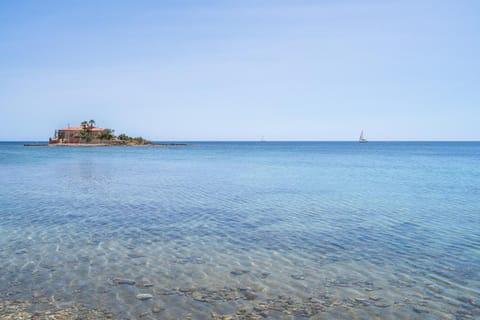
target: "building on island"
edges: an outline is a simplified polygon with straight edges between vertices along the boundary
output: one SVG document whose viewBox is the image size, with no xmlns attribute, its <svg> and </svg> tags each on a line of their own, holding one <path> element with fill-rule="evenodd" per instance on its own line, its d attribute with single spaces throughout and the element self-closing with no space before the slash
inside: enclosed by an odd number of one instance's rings
<svg viewBox="0 0 480 320">
<path fill-rule="evenodd" d="M 55 130 L 54 137 L 49 139 L 49 145 L 54 146 L 123 146 L 146 145 L 153 145 L 153 143 L 140 137 L 130 137 L 123 133 L 117 136 L 114 133 L 115 130 L 108 128 L 100 128 L 95 126 L 95 120 L 91 120 L 89 121 L 82 121 L 79 127 L 70 127 L 70 125 L 66 128 Z"/>
<path fill-rule="evenodd" d="M 80 143 L 84 140 L 91 141 L 99 138 L 99 137 L 105 129 L 96 127 L 93 125 L 83 125 L 76 127 L 69 127 L 56 130 L 55 133 L 54 138 L 50 138 L 49 141 L 50 144 L 65 144 Z"/>
</svg>

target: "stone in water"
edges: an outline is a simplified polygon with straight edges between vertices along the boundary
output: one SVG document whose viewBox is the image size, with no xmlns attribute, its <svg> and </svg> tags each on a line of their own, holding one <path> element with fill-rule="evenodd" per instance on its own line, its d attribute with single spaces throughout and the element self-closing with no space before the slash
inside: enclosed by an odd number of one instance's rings
<svg viewBox="0 0 480 320">
<path fill-rule="evenodd" d="M 153 298 L 153 295 L 151 294 L 144 293 L 142 294 L 137 294 L 136 298 L 140 300 L 148 300 Z"/>
</svg>

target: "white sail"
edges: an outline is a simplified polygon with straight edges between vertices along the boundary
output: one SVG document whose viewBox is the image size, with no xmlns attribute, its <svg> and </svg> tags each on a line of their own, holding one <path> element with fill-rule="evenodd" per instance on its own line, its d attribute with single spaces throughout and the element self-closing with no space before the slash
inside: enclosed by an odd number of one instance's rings
<svg viewBox="0 0 480 320">
<path fill-rule="evenodd" d="M 360 135 L 359 142 L 367 142 L 367 141 L 364 136 L 364 131 L 362 130 Z"/>
</svg>

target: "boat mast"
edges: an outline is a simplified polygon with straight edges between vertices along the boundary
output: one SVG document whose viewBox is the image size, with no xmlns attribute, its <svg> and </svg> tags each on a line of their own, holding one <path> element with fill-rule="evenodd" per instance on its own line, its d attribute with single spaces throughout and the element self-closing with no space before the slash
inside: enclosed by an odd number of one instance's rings
<svg viewBox="0 0 480 320">
<path fill-rule="evenodd" d="M 364 136 L 364 130 L 362 129 L 359 140 L 359 142 L 367 142 L 367 141 Z"/>
</svg>

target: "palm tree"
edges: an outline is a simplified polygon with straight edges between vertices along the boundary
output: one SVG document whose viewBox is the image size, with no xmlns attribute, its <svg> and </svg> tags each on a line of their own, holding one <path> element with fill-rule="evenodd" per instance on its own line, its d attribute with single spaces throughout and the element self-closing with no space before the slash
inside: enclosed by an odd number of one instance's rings
<svg viewBox="0 0 480 320">
<path fill-rule="evenodd" d="M 94 120 L 92 119 L 88 121 L 88 124 L 91 125 L 89 126 L 93 128 L 95 125 L 96 124 Z"/>
<path fill-rule="evenodd" d="M 84 121 L 80 122 L 82 123 L 80 124 L 83 129 L 84 130 L 80 133 L 80 137 L 82 140 L 87 138 L 88 134 L 88 122 L 84 120 Z"/>
</svg>

